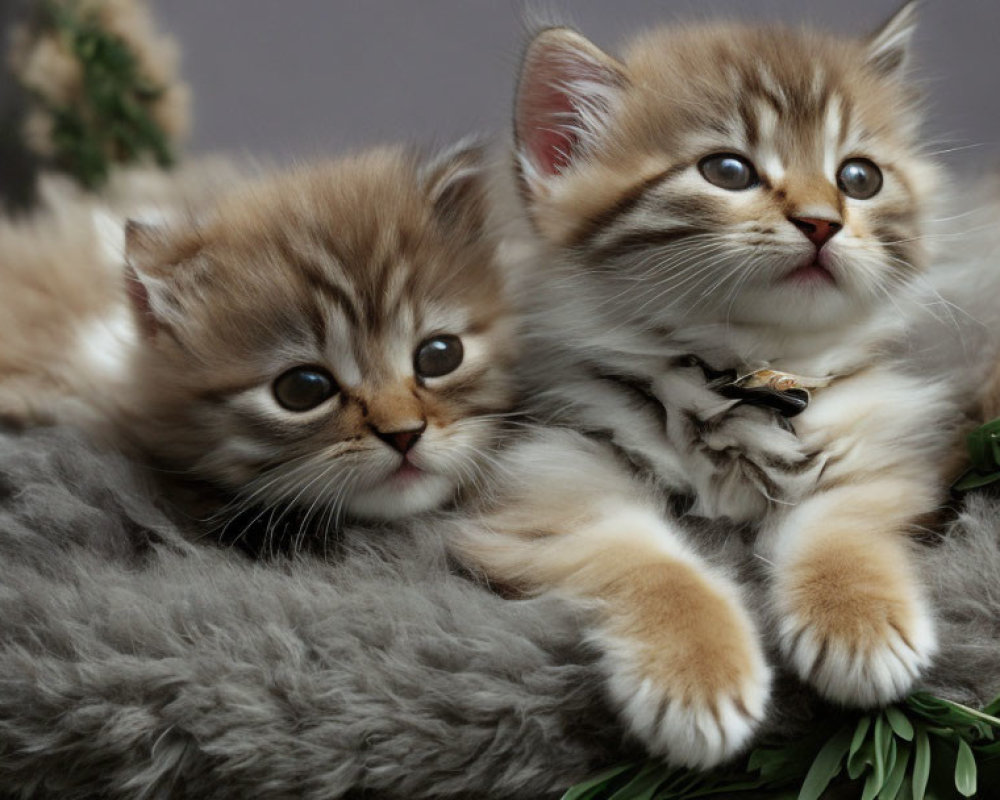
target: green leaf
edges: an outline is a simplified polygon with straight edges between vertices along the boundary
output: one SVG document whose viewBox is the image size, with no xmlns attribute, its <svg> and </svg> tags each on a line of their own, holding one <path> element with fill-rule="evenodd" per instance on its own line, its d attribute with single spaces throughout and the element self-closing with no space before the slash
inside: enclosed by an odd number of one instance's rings
<svg viewBox="0 0 1000 800">
<path fill-rule="evenodd" d="M 982 711 L 987 714 L 992 716 L 996 716 L 1000 715 L 1000 697 L 997 697 L 990 703 L 983 708 Z"/>
<path fill-rule="evenodd" d="M 847 773 L 852 780 L 858 779 L 865 771 L 866 767 L 874 764 L 874 757 L 873 753 L 875 745 L 873 738 L 867 738 L 855 754 L 848 759 L 847 766 Z"/>
<path fill-rule="evenodd" d="M 907 705 L 925 716 L 934 717 L 949 710 L 947 706 L 938 698 L 927 693 L 919 692 L 908 697 L 906 701 Z"/>
<path fill-rule="evenodd" d="M 966 440 L 971 469 L 954 484 L 957 491 L 967 491 L 1000 480 L 1000 419 L 995 419 L 969 433 Z"/>
<path fill-rule="evenodd" d="M 864 741 L 870 727 L 872 719 L 870 715 L 865 715 L 860 718 L 856 727 L 849 750 L 848 756 L 850 760 L 859 750 Z"/>
<path fill-rule="evenodd" d="M 658 762 L 620 765 L 571 788 L 564 796 L 565 800 L 690 800 L 739 800 L 743 792 L 766 791 L 768 798 L 799 785 L 798 798 L 814 800 L 822 795 L 847 765 L 847 773 L 864 781 L 851 788 L 866 800 L 947 800 L 953 796 L 972 796 L 978 787 L 1000 786 L 1000 727 L 995 726 L 1000 698 L 980 711 L 922 693 L 909 699 L 901 706 L 847 720 L 839 714 L 817 722 L 810 735 L 758 746 L 745 761 L 746 768 L 700 772 L 671 768 Z"/>
<path fill-rule="evenodd" d="M 876 773 L 873 772 L 869 773 L 864 785 L 862 794 L 860 800 L 873 800 L 879 792 L 882 786 L 882 784 L 878 782 Z"/>
<path fill-rule="evenodd" d="M 575 795 L 575 800 L 601 800 L 607 796 L 608 786 L 595 786 L 579 795 Z"/>
<path fill-rule="evenodd" d="M 968 470 L 953 483 L 952 488 L 957 492 L 968 492 L 991 484 L 1000 480 L 1000 472 L 982 473 L 973 468 Z"/>
<path fill-rule="evenodd" d="M 879 800 L 896 800 L 904 783 L 907 768 L 909 764 L 912 746 L 909 742 L 904 740 L 898 743 L 894 765 L 879 794 Z"/>
<path fill-rule="evenodd" d="M 915 732 L 915 749 L 912 785 L 913 800 L 924 800 L 927 785 L 930 771 L 930 745 L 929 738 L 924 728 L 920 725 Z"/>
<path fill-rule="evenodd" d="M 818 800 L 836 775 L 840 773 L 843 761 L 851 744 L 851 733 L 849 729 L 843 728 L 834 735 L 821 749 L 814 760 L 803 782 L 797 800 Z"/>
<path fill-rule="evenodd" d="M 959 793 L 966 797 L 970 797 L 975 794 L 977 787 L 977 767 L 974 755 L 968 743 L 963 739 L 958 739 L 958 751 L 955 764 L 955 786 Z"/>
<path fill-rule="evenodd" d="M 874 766 L 873 779 L 879 789 L 884 782 L 886 773 L 886 763 L 891 737 L 891 730 L 883 715 L 879 714 L 875 721 L 873 740 L 874 740 Z"/>
<path fill-rule="evenodd" d="M 889 707 L 885 709 L 885 715 L 888 721 L 896 735 L 908 742 L 912 741 L 914 732 L 912 724 L 903 712 L 897 707 Z"/>
<path fill-rule="evenodd" d="M 996 728 L 1000 728 L 1000 718 L 984 711 L 980 711 L 956 702 L 940 699 L 940 702 L 959 714 L 961 719 L 971 721 L 980 721 Z"/>
<path fill-rule="evenodd" d="M 690 774 L 686 771 L 658 762 L 649 762 L 626 785 L 619 789 L 610 796 L 609 800 L 651 800 L 659 786 L 672 777 L 678 774 Z"/>
<path fill-rule="evenodd" d="M 633 769 L 638 769 L 638 765 L 630 763 L 611 768 L 581 783 L 576 784 L 564 793 L 561 800 L 582 800 L 587 793 L 596 788 L 603 788 L 615 778 Z"/>
<path fill-rule="evenodd" d="M 716 791 L 721 782 L 712 780 L 711 774 L 700 773 L 691 771 L 680 771 L 677 776 L 672 776 L 669 783 L 660 786 L 655 795 L 658 799 L 666 800 L 674 798 L 687 798 L 697 794 L 704 794 L 705 790 Z M 699 783 L 702 784 L 702 792 L 696 791 Z M 632 800 L 631 796 L 621 800 Z M 721 781 L 724 785 L 726 781 Z"/>
<path fill-rule="evenodd" d="M 992 741 L 988 744 L 976 744 L 975 751 L 978 761 L 991 760 L 1000 758 L 1000 741 Z"/>
</svg>

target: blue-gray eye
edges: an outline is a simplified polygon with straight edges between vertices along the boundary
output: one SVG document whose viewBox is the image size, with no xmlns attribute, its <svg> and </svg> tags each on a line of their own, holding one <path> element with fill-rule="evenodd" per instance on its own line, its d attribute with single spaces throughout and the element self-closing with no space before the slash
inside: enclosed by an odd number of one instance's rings
<svg viewBox="0 0 1000 800">
<path fill-rule="evenodd" d="M 301 412 L 313 409 L 338 392 L 339 388 L 330 374 L 321 367 L 311 366 L 294 367 L 285 372 L 275 380 L 272 388 L 274 396 L 278 403 L 287 410 Z"/>
<path fill-rule="evenodd" d="M 879 192 L 883 184 L 883 176 L 881 170 L 872 161 L 863 158 L 847 159 L 841 166 L 837 175 L 837 183 L 839 190 L 849 197 L 857 199 L 869 199 Z"/>
<path fill-rule="evenodd" d="M 732 191 L 741 191 L 756 186 L 759 182 L 759 178 L 753 165 L 748 159 L 738 155 L 727 153 L 708 155 L 699 162 L 698 167 L 703 177 L 712 184 L 724 189 Z"/>
<path fill-rule="evenodd" d="M 439 377 L 453 372 L 462 362 L 464 355 L 464 350 L 461 341 L 457 336 L 447 334 L 433 337 L 423 341 L 414 352 L 414 368 L 417 375 L 421 377 Z"/>
</svg>

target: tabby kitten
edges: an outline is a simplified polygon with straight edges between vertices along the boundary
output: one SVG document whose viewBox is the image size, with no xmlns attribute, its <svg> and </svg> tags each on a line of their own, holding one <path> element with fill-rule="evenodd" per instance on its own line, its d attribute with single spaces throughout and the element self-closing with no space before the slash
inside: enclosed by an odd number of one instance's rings
<svg viewBox="0 0 1000 800">
<path fill-rule="evenodd" d="M 733 581 L 699 555 L 670 507 L 754 524 L 760 553 L 772 566 L 771 594 L 782 654 L 799 676 L 833 701 L 864 706 L 887 703 L 908 692 L 935 650 L 934 625 L 909 554 L 908 533 L 940 502 L 939 460 L 950 438 L 953 409 L 940 382 L 910 377 L 892 363 L 891 350 L 905 328 L 907 299 L 927 260 L 922 233 L 934 198 L 934 171 L 917 145 L 916 96 L 902 76 L 915 16 L 907 5 L 870 39 L 853 42 L 812 32 L 724 24 L 652 31 L 635 39 L 619 62 L 570 29 L 556 28 L 540 32 L 525 53 L 516 99 L 516 181 L 537 251 L 527 293 L 532 346 L 526 365 L 534 412 L 560 427 L 517 446 L 510 455 L 518 478 L 487 517 L 489 533 L 467 531 L 462 545 L 490 574 L 529 590 L 553 588 L 596 601 L 612 691 L 636 735 L 675 762 L 709 766 L 742 748 L 765 710 L 770 677 L 760 638 Z M 732 380 L 766 367 L 794 375 L 769 377 L 794 386 L 792 393 L 763 392 L 786 413 L 745 401 Z"/>
<path fill-rule="evenodd" d="M 218 201 L 203 218 L 154 225 L 129 222 L 124 239 L 128 279 L 116 297 L 135 323 L 120 351 L 103 354 L 121 364 L 114 377 L 84 398 L 114 423 L 117 439 L 132 443 L 163 472 L 189 476 L 237 497 L 236 505 L 291 506 L 316 513 L 327 526 L 342 518 L 396 518 L 443 506 L 477 481 L 512 398 L 513 329 L 492 238 L 484 230 L 483 187 L 477 146 L 461 146 L 429 160 L 403 149 L 381 149 L 251 182 Z M 112 302 L 102 316 L 118 313 Z"/>
</svg>

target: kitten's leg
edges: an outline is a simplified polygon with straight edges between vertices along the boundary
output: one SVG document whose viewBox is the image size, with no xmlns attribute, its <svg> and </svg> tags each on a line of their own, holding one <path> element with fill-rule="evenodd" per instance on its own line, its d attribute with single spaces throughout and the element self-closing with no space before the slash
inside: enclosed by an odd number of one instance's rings
<svg viewBox="0 0 1000 800">
<path fill-rule="evenodd" d="M 949 386 L 885 370 L 871 369 L 840 381 L 817 395 L 796 426 L 804 440 L 824 450 L 824 469 L 814 493 L 778 521 L 772 555 L 775 565 L 774 596 L 781 619 L 781 645 L 799 674 L 829 698 L 848 704 L 867 706 L 891 702 L 907 693 L 937 648 L 933 621 L 916 568 L 910 561 L 908 535 L 919 521 L 937 510 L 943 486 L 942 459 L 954 434 L 955 411 Z"/>
<path fill-rule="evenodd" d="M 801 678 L 815 686 L 826 697 L 845 704 L 867 706 L 886 704 L 906 695 L 936 650 L 932 619 L 908 551 L 906 531 L 929 492 L 925 481 L 885 477 L 829 489 L 802 503 L 781 522 L 774 545 L 775 592 L 782 648 Z"/>
<path fill-rule="evenodd" d="M 514 479 L 482 526 L 467 526 L 459 541 L 460 550 L 495 579 L 531 592 L 552 590 L 586 601 L 596 620 L 593 636 L 604 650 L 610 690 L 633 732 L 654 752 L 680 764 L 707 767 L 735 754 L 744 746 L 763 713 L 769 691 L 770 676 L 755 627 L 730 580 L 708 568 L 663 519 L 656 504 L 606 449 L 566 431 L 548 431 L 514 449 L 507 462 Z"/>
</svg>

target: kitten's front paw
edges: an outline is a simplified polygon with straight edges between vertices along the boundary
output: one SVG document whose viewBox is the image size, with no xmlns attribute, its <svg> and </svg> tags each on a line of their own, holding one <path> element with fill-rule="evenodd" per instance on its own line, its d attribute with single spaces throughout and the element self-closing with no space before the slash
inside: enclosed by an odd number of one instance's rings
<svg viewBox="0 0 1000 800">
<path fill-rule="evenodd" d="M 900 699 L 910 691 L 919 675 L 929 664 L 937 646 L 932 619 L 917 589 L 877 574 L 868 565 L 858 563 L 847 573 L 823 573 L 814 569 L 779 588 L 780 641 L 783 652 L 800 677 L 829 699 L 846 705 L 864 707 L 881 706 Z"/>
<path fill-rule="evenodd" d="M 701 578 L 686 584 L 682 581 L 670 591 L 674 598 L 655 591 L 645 596 L 640 618 L 604 639 L 610 691 L 632 732 L 639 737 L 651 753 L 665 757 L 671 764 L 705 769 L 728 759 L 743 750 L 764 715 L 770 690 L 770 675 L 755 628 L 738 601 L 727 592 L 717 592 Z"/>
</svg>

